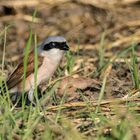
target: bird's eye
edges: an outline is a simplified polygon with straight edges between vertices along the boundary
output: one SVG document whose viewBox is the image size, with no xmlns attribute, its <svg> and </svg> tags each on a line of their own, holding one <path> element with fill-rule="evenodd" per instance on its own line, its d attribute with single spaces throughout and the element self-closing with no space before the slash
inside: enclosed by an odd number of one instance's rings
<svg viewBox="0 0 140 140">
<path fill-rule="evenodd" d="M 53 42 L 50 44 L 53 46 L 57 45 Z"/>
</svg>

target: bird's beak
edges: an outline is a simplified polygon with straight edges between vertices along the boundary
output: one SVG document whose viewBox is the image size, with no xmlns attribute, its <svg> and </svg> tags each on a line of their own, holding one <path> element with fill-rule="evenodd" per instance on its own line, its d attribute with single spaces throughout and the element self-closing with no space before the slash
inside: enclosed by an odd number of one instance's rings
<svg viewBox="0 0 140 140">
<path fill-rule="evenodd" d="M 66 43 L 63 47 L 63 50 L 68 51 L 69 49 L 69 47 Z"/>
</svg>

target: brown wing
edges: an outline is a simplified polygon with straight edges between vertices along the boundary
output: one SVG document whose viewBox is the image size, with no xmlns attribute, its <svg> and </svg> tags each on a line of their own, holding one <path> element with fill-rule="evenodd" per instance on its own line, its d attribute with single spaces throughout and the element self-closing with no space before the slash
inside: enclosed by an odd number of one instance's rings
<svg viewBox="0 0 140 140">
<path fill-rule="evenodd" d="M 8 78 L 6 84 L 7 82 L 7 86 L 9 90 L 10 89 L 14 87 L 23 80 L 24 74 L 23 75 L 24 71 L 23 57 L 24 58 L 23 56 L 20 61 L 20 62 L 17 67 Z M 31 52 L 30 53 L 28 57 L 27 67 L 26 72 L 26 78 L 32 73 L 34 72 L 34 53 L 33 51 Z M 38 68 L 40 67 L 43 62 L 43 58 L 42 56 L 38 56 Z"/>
</svg>

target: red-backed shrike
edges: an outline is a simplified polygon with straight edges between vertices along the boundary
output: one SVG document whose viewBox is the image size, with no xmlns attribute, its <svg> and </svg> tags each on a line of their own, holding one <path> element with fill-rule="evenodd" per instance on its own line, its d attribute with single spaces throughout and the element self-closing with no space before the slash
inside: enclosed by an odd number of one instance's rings
<svg viewBox="0 0 140 140">
<path fill-rule="evenodd" d="M 38 48 L 38 64 L 37 79 L 36 84 L 37 82 L 37 86 L 41 83 L 48 80 L 54 73 L 58 66 L 63 55 L 65 51 L 69 50 L 69 48 L 68 46 L 65 38 L 61 36 L 50 36 L 52 37 L 48 37 Z M 16 68 L 11 74 L 8 78 L 6 82 L 9 92 L 10 93 L 22 94 L 23 90 L 23 77 L 24 77 L 23 73 L 24 69 L 23 60 L 21 60 Z M 24 91 L 28 93 L 28 98 L 32 103 L 33 101 L 33 99 L 34 95 L 33 95 L 35 87 L 35 81 L 34 76 L 35 78 L 34 71 L 34 53 L 32 50 L 29 54 L 28 59 L 26 73 L 25 87 Z"/>
</svg>

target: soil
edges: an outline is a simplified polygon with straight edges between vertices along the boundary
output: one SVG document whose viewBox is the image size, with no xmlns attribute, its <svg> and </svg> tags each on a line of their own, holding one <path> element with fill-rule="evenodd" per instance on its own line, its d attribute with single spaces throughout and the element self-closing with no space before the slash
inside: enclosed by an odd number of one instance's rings
<svg viewBox="0 0 140 140">
<path fill-rule="evenodd" d="M 132 44 L 137 44 L 135 51 L 135 56 L 137 56 L 137 62 L 138 70 L 140 70 L 140 22 L 140 1 L 125 1 L 110 3 L 107 0 L 105 1 L 95 3 L 89 0 L 88 2 L 81 0 L 71 1 L 63 0 L 59 2 L 47 1 L 49 2 L 37 2 L 31 1 L 29 5 L 21 1 L 21 4 L 12 3 L 8 3 L 5 1 L 1 1 L 0 6 L 0 60 L 2 63 L 2 60 L 4 41 L 6 41 L 5 61 L 4 72 L 5 76 L 8 76 L 18 63 L 18 59 L 22 54 L 27 42 L 31 29 L 37 36 L 38 44 L 47 37 L 54 35 L 63 35 L 67 40 L 71 50 L 71 54 L 74 59 L 74 64 L 72 70 L 72 78 L 79 78 L 84 77 L 98 81 L 81 89 L 77 87 L 72 90 L 72 94 L 67 97 L 66 103 L 78 101 L 82 101 L 81 96 L 78 92 L 83 92 L 88 99 L 94 101 L 98 99 L 103 82 L 104 77 L 107 76 L 104 99 L 124 98 L 137 89 L 133 81 L 131 68 L 132 64 L 132 49 L 122 54 L 121 53 L 128 48 L 132 46 Z M 68 76 L 68 72 L 65 68 L 66 62 L 66 58 L 64 58 L 60 67 L 62 77 Z M 99 64 L 100 60 L 99 51 L 102 46 L 104 61 L 102 66 L 108 65 L 102 69 Z M 62 94 L 57 94 L 58 90 L 55 90 L 57 99 L 62 99 Z M 57 71 L 52 79 L 52 81 L 60 77 Z M 33 20 L 33 13 L 37 13 L 36 14 Z M 4 32 L 4 28 L 9 28 Z M 113 59 L 112 63 L 107 63 Z M 43 86 L 42 90 L 47 88 Z M 3 36 L 6 32 L 6 37 Z"/>
</svg>

